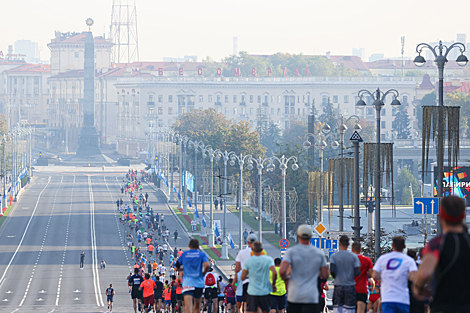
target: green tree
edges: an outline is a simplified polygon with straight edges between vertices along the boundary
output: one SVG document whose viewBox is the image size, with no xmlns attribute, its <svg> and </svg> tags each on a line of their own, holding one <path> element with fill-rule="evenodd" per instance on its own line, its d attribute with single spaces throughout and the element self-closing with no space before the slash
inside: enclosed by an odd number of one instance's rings
<svg viewBox="0 0 470 313">
<path fill-rule="evenodd" d="M 396 184 L 395 194 L 400 204 L 408 205 L 412 204 L 413 197 L 419 197 L 420 193 L 418 182 L 409 169 L 405 167 L 399 172 Z"/>
<path fill-rule="evenodd" d="M 457 92 L 448 93 L 446 96 L 446 104 L 453 106 L 460 106 L 460 127 L 462 131 L 469 135 L 469 129 L 468 120 L 470 112 L 470 93 L 464 93 L 456 91 Z"/>
<path fill-rule="evenodd" d="M 261 143 L 267 150 L 267 155 L 270 156 L 275 154 L 278 149 L 278 146 L 282 137 L 282 130 L 278 124 L 274 123 L 270 120 L 269 123 L 267 127 L 263 127 L 263 128 L 260 133 Z"/>
<path fill-rule="evenodd" d="M 400 106 L 392 124 L 392 128 L 397 132 L 397 139 L 409 139 L 411 134 L 410 129 L 410 121 L 407 110 L 404 106 Z"/>
</svg>

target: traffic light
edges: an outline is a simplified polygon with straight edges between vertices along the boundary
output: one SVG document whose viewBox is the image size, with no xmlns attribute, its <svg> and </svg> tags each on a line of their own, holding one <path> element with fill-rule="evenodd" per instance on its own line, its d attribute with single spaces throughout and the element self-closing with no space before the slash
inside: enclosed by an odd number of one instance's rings
<svg viewBox="0 0 470 313">
<path fill-rule="evenodd" d="M 42 157 L 42 152 L 40 150 L 39 154 L 39 157 Z"/>
</svg>

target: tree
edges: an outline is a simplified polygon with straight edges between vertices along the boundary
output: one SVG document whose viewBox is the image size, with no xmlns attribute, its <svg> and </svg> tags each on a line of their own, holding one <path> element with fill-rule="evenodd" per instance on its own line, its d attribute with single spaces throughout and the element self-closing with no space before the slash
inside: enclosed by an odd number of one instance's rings
<svg viewBox="0 0 470 313">
<path fill-rule="evenodd" d="M 397 133 L 397 139 L 409 139 L 411 133 L 410 132 L 410 121 L 407 110 L 404 106 L 400 106 L 393 122 L 392 123 L 392 127 Z"/>
<path fill-rule="evenodd" d="M 275 154 L 278 149 L 278 146 L 282 137 L 282 131 L 279 125 L 270 121 L 269 122 L 268 126 L 262 129 L 260 135 L 261 140 L 260 138 L 261 143 L 267 150 L 267 155 L 270 156 Z"/>
<path fill-rule="evenodd" d="M 400 229 L 390 232 L 386 232 L 384 228 L 381 228 L 380 233 L 380 241 L 381 255 L 392 251 L 393 250 L 392 246 L 393 238 L 397 236 L 403 236 L 406 241 L 407 235 L 402 229 Z M 362 234 L 359 240 L 362 244 L 362 253 L 366 256 L 370 257 L 375 264 L 377 257 L 375 251 L 375 232 L 370 233 Z"/>
<path fill-rule="evenodd" d="M 417 179 L 413 175 L 406 167 L 399 172 L 396 184 L 395 193 L 396 198 L 397 198 L 399 203 L 408 205 L 412 204 L 413 197 L 419 197 L 420 191 Z M 410 193 L 413 192 L 413 195 Z"/>
<path fill-rule="evenodd" d="M 446 96 L 447 98 L 447 104 L 453 106 L 460 106 L 460 127 L 462 131 L 468 136 L 470 135 L 469 130 L 468 120 L 470 112 L 470 93 L 464 93 L 455 91 L 457 92 L 448 93 Z"/>
</svg>

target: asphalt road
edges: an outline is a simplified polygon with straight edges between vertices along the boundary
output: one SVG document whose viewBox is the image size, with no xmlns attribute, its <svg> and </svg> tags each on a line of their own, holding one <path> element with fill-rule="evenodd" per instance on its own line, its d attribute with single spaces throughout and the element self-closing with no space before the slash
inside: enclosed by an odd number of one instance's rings
<svg viewBox="0 0 470 313">
<path fill-rule="evenodd" d="M 124 174 L 115 173 L 83 172 L 79 170 L 60 171 L 56 168 L 54 172 L 43 172 L 36 174 L 35 181 L 19 199 L 18 204 L 0 230 L 0 312 L 108 312 L 104 290 L 112 283 L 116 292 L 113 312 L 129 312 L 133 311 L 126 279 L 134 264 L 126 245 L 125 235 L 127 230 L 118 220 L 119 215 L 114 202 L 121 197 L 119 184 Z M 165 221 L 172 235 L 177 228 L 180 236 L 176 245 L 187 247 L 188 240 L 164 203 L 158 203 L 153 191 L 147 187 L 143 189 L 149 193 L 151 205 L 156 212 L 165 214 Z M 80 254 L 83 250 L 86 254 L 84 270 L 79 269 Z M 100 269 L 99 264 L 103 258 L 107 264 L 106 269 Z"/>
</svg>

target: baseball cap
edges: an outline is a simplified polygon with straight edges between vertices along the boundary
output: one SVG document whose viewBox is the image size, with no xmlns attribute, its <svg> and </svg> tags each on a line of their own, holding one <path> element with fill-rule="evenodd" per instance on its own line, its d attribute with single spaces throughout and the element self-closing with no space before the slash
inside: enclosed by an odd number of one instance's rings
<svg viewBox="0 0 470 313">
<path fill-rule="evenodd" d="M 309 239 L 312 237 L 313 233 L 311 226 L 306 224 L 303 224 L 299 226 L 297 230 L 297 234 L 300 238 L 305 239 Z"/>
<path fill-rule="evenodd" d="M 247 242 L 252 243 L 253 243 L 258 240 L 257 236 L 254 234 L 250 234 L 249 236 L 248 234 L 247 241 Z"/>
</svg>

